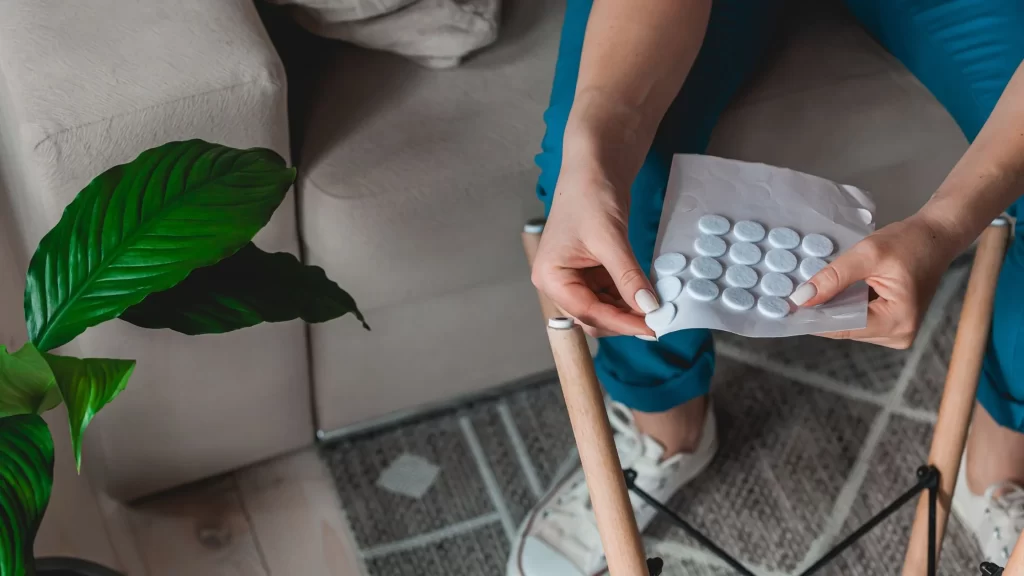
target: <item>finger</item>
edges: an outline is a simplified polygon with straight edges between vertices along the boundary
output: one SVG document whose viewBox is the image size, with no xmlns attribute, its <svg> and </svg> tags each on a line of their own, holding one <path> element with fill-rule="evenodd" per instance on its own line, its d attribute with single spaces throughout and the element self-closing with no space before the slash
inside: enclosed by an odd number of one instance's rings
<svg viewBox="0 0 1024 576">
<path fill-rule="evenodd" d="M 624 234 L 617 238 L 608 238 L 598 246 L 592 248 L 595 257 L 604 267 L 610 276 L 623 300 L 633 309 L 644 314 L 652 312 L 661 306 L 647 277 L 632 252 L 627 239 Z"/>
<path fill-rule="evenodd" d="M 620 298 L 611 296 L 603 293 L 597 293 L 596 295 L 601 302 L 614 306 L 623 311 L 637 316 L 641 318 L 645 318 L 645 315 L 632 309 L 629 305 Z"/>
<path fill-rule="evenodd" d="M 621 299 L 621 296 L 618 289 L 608 273 L 607 269 L 602 266 L 592 267 L 581 270 L 582 275 L 586 282 L 597 292 L 610 294 Z"/>
<path fill-rule="evenodd" d="M 590 326 L 578 322 L 588 336 L 596 338 L 602 338 L 606 337 L 621 336 L 617 334 Z M 639 336 L 645 336 L 644 334 Z"/>
<path fill-rule="evenodd" d="M 904 350 L 909 348 L 912 340 L 895 339 L 886 337 L 887 338 L 872 338 L 861 340 L 859 341 L 866 343 L 893 349 Z"/>
<path fill-rule="evenodd" d="M 884 345 L 888 347 L 893 347 L 890 343 L 896 341 L 892 338 L 888 337 L 879 337 L 871 336 L 863 329 L 859 330 L 849 330 L 821 333 L 815 334 L 815 336 L 837 340 L 852 340 L 866 343 Z"/>
<path fill-rule="evenodd" d="M 881 340 L 895 340 L 892 336 L 893 329 L 896 324 L 886 301 L 882 300 L 877 300 L 868 305 L 866 328 L 861 329 L 837 331 L 815 334 L 821 337 L 844 340 L 848 339 L 872 343 Z"/>
<path fill-rule="evenodd" d="M 630 335 L 645 334 L 652 335 L 653 333 L 646 325 L 643 318 L 629 310 L 623 310 L 611 304 L 602 302 L 592 290 L 584 283 L 577 270 L 569 269 L 558 269 L 548 272 L 542 280 L 542 288 L 552 301 L 562 308 L 567 314 L 576 318 L 582 323 L 604 331 L 620 334 Z"/>
<path fill-rule="evenodd" d="M 876 261 L 872 250 L 863 241 L 838 257 L 835 261 L 820 271 L 793 293 L 790 300 L 798 306 L 815 306 L 829 301 L 851 285 L 867 278 L 875 267 Z"/>
<path fill-rule="evenodd" d="M 854 331 L 849 331 L 844 333 L 827 333 L 817 334 L 817 336 L 835 339 L 847 339 L 855 341 L 894 349 L 903 350 L 908 349 L 912 344 L 913 340 L 908 338 L 878 337 L 857 337 L 853 336 Z M 850 337 L 842 337 L 835 335 L 845 334 Z"/>
</svg>

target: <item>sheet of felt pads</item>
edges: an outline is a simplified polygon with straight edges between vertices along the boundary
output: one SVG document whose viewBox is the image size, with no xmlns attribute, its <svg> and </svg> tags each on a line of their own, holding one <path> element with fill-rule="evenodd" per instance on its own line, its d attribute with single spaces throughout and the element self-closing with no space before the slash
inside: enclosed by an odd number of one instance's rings
<svg viewBox="0 0 1024 576">
<path fill-rule="evenodd" d="M 673 160 L 651 271 L 663 308 L 647 316 L 648 323 L 659 337 L 677 330 L 699 328 L 723 330 L 751 337 L 779 337 L 863 328 L 866 324 L 868 289 L 859 282 L 828 303 L 812 308 L 794 306 L 787 297 L 821 266 L 849 248 L 874 230 L 874 203 L 869 194 L 857 188 L 784 168 L 701 155 L 676 155 Z"/>
</svg>

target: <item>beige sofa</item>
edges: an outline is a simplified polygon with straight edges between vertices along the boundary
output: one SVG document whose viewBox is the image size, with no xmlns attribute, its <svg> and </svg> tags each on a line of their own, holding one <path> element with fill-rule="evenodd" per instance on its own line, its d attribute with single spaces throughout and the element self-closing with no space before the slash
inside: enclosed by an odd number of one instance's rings
<svg viewBox="0 0 1024 576">
<path fill-rule="evenodd" d="M 553 0 L 507 0 L 499 42 L 452 71 L 430 71 L 396 57 L 327 42 L 296 42 L 279 12 L 268 11 L 287 69 L 250 0 L 132 1 L 4 0 L 0 10 L 0 343 L 19 344 L 24 338 L 21 316 L 21 276 L 33 247 L 75 193 L 100 171 L 164 141 L 197 137 L 236 146 L 267 146 L 293 158 L 301 173 L 294 194 L 256 241 L 266 249 L 298 251 L 352 292 L 374 330 L 367 334 L 351 319 L 310 327 L 291 322 L 224 335 L 192 338 L 115 323 L 89 331 L 69 346 L 80 354 L 137 358 L 140 364 L 127 391 L 90 426 L 84 460 L 96 485 L 119 498 L 140 496 L 296 449 L 323 437 L 528 377 L 552 367 L 518 239 L 522 222 L 539 214 L 532 157 L 539 147 L 564 3 Z M 759 80 L 738 99 L 714 135 L 713 154 L 778 164 L 843 181 L 876 192 L 882 222 L 905 215 L 931 193 L 966 145 L 962 135 L 933 98 L 831 3 L 814 5 Z"/>
</svg>

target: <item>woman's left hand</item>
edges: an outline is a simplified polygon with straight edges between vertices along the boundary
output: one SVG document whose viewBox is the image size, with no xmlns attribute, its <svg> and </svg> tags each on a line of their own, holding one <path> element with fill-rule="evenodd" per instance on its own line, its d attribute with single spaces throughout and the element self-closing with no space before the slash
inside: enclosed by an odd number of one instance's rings
<svg viewBox="0 0 1024 576">
<path fill-rule="evenodd" d="M 819 334 L 826 337 L 857 340 L 904 350 L 912 344 L 924 315 L 942 276 L 959 249 L 942 226 L 919 213 L 905 220 L 887 226 L 865 238 L 840 256 L 796 291 L 791 298 L 796 305 L 813 306 L 827 302 L 851 285 L 863 279 L 879 296 L 868 305 L 867 327 L 863 329 Z"/>
</svg>

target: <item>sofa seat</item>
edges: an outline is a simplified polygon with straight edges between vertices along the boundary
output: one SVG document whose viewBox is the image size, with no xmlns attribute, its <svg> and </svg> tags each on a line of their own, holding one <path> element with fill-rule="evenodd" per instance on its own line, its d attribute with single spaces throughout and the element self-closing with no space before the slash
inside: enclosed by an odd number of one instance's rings
<svg viewBox="0 0 1024 576">
<path fill-rule="evenodd" d="M 538 172 L 532 161 L 543 133 L 542 115 L 549 97 L 562 5 L 542 0 L 517 0 L 507 3 L 500 42 L 461 67 L 450 71 L 427 70 L 398 57 L 337 44 L 316 85 L 301 153 L 299 191 L 306 262 L 324 267 L 361 304 L 374 331 L 365 334 L 354 322 L 331 323 L 310 328 L 319 428 L 329 431 L 385 414 L 475 392 L 553 367 L 518 235 L 525 220 L 543 213 L 533 191 Z"/>
</svg>

